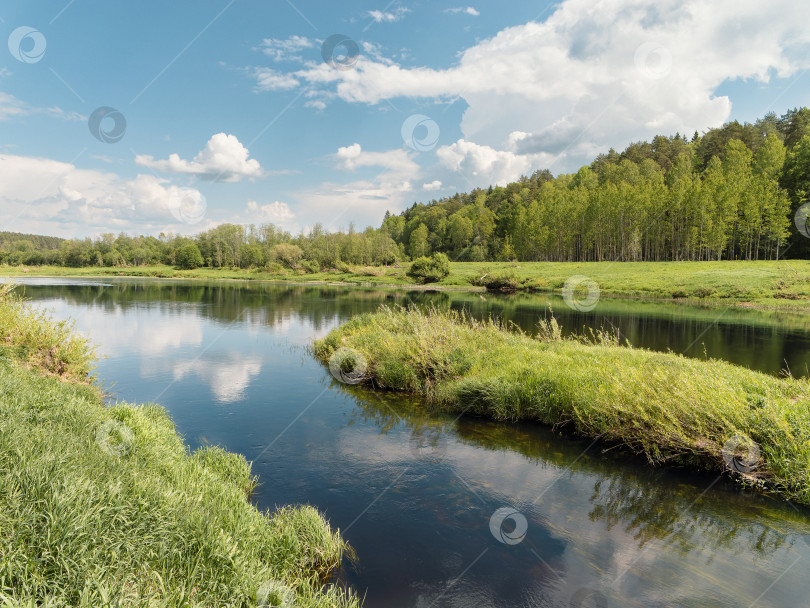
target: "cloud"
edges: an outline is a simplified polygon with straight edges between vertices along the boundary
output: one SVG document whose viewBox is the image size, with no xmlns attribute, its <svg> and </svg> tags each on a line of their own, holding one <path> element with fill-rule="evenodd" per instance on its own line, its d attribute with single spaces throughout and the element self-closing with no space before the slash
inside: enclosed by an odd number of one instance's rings
<svg viewBox="0 0 810 608">
<path fill-rule="evenodd" d="M 468 180 L 470 186 L 474 187 L 483 184 L 504 185 L 517 179 L 522 175 L 527 175 L 533 172 L 533 168 L 537 167 L 543 159 L 535 155 L 522 155 L 509 151 L 497 150 L 485 145 L 481 145 L 462 139 L 448 146 L 442 146 L 437 151 L 437 156 L 443 166 Z"/>
<path fill-rule="evenodd" d="M 383 50 L 381 45 L 376 43 L 366 41 L 362 41 L 360 45 L 365 55 L 372 58 L 376 61 L 383 64 L 390 65 L 394 63 L 392 59 L 388 58 L 383 55 Z"/>
<path fill-rule="evenodd" d="M 278 201 L 269 204 L 261 205 L 254 201 L 248 201 L 245 212 L 252 223 L 271 223 L 279 225 L 287 224 L 293 221 L 296 217 L 289 207 L 287 203 Z"/>
<path fill-rule="evenodd" d="M 114 230 L 129 230 L 135 227 L 141 230 L 189 232 L 195 228 L 176 221 L 173 212 L 189 201 L 198 201 L 204 197 L 197 189 L 180 187 L 167 180 L 150 175 L 138 175 L 133 179 L 125 179 L 113 173 L 80 169 L 72 164 L 50 159 L 0 154 L 0 225 L 7 229 L 16 228 L 35 233 L 50 234 L 70 237 Z"/>
<path fill-rule="evenodd" d="M 211 137 L 204 148 L 190 161 L 182 159 L 175 153 L 171 154 L 167 160 L 156 160 L 150 155 L 137 155 L 135 159 L 136 164 L 159 171 L 169 173 L 196 175 L 200 179 L 207 181 L 228 182 L 237 182 L 245 178 L 254 178 L 263 176 L 263 171 L 258 161 L 248 158 L 249 152 L 234 135 L 219 133 Z"/>
<path fill-rule="evenodd" d="M 386 210 L 398 212 L 405 208 L 406 203 L 413 200 L 411 183 L 400 176 L 384 173 L 370 179 L 344 183 L 325 182 L 314 188 L 297 192 L 295 196 L 298 201 L 299 215 L 316 218 L 329 230 L 346 227 L 350 221 L 361 226 L 371 225 L 378 226 Z"/>
<path fill-rule="evenodd" d="M 404 209 L 406 203 L 412 200 L 414 189 L 413 182 L 420 180 L 421 168 L 404 148 L 380 151 L 366 151 L 358 142 L 338 149 L 331 157 L 338 169 L 353 172 L 366 171 L 370 175 L 348 183 L 325 182 L 313 188 L 308 188 L 294 193 L 297 215 L 301 217 L 316 218 L 328 229 L 344 228 L 351 220 L 360 225 L 379 225 L 386 210 L 397 211 Z"/>
<path fill-rule="evenodd" d="M 435 191 L 441 189 L 443 183 L 439 180 L 434 180 L 431 182 L 422 184 L 422 189 L 426 191 Z"/>
<path fill-rule="evenodd" d="M 413 161 L 408 152 L 403 149 L 397 149 L 379 152 L 375 151 L 364 151 L 358 142 L 346 147 L 340 147 L 334 157 L 339 168 L 346 170 L 353 171 L 361 167 L 383 167 L 388 170 L 404 174 L 415 173 L 419 170 L 419 165 Z"/>
<path fill-rule="evenodd" d="M 479 16 L 480 12 L 476 9 L 470 6 L 465 7 L 459 7 L 449 8 L 444 10 L 445 13 L 455 14 L 462 13 L 472 16 Z"/>
<path fill-rule="evenodd" d="M 301 50 L 314 47 L 316 42 L 306 37 L 294 35 L 286 39 L 282 39 L 268 38 L 263 40 L 259 48 L 263 53 L 274 61 L 278 62 L 283 61 L 303 61 L 303 57 L 297 54 Z"/>
<path fill-rule="evenodd" d="M 36 115 L 43 115 L 64 120 L 75 121 L 84 121 L 88 118 L 76 112 L 69 112 L 57 107 L 44 108 L 31 106 L 31 105 L 10 94 L 5 93 L 0 91 L 0 121 L 4 121 L 25 116 Z M 4 75 L 0 72 L 0 76 Z"/>
<path fill-rule="evenodd" d="M 810 4 L 779 0 L 767 5 L 755 0 L 718 0 L 708 4 L 701 0 L 605 0 L 605 7 L 595 11 L 591 0 L 563 0 L 546 21 L 509 27 L 465 50 L 456 65 L 443 69 L 404 66 L 363 54 L 353 69 L 341 71 L 314 64 L 293 73 L 297 80 L 330 91 L 349 103 L 374 104 L 399 97 L 437 99 L 463 98 L 467 105 L 461 125 L 464 140 L 518 154 L 551 153 L 559 169 L 573 169 L 590 160 L 588 154 L 661 133 L 690 132 L 722 124 L 731 114 L 731 100 L 715 93 L 722 83 L 737 80 L 754 80 L 766 83 L 775 77 L 787 78 L 810 66 L 810 56 L 805 51 L 810 42 Z M 521 139 L 509 137 L 519 131 Z"/>
<path fill-rule="evenodd" d="M 402 19 L 409 11 L 411 10 L 405 7 L 396 7 L 393 11 L 387 12 L 376 10 L 372 10 L 367 13 L 376 23 L 387 22 L 396 22 Z"/>
<path fill-rule="evenodd" d="M 292 75 L 288 73 L 284 73 L 265 67 L 257 67 L 253 69 L 252 75 L 256 80 L 256 91 L 263 91 L 290 90 L 299 86 L 300 82 Z"/>
</svg>

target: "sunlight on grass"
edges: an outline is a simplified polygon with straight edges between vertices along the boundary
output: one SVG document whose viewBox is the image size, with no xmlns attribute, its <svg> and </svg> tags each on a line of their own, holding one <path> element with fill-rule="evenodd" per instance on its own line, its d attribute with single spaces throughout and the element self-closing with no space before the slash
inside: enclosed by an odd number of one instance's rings
<svg viewBox="0 0 810 608">
<path fill-rule="evenodd" d="M 43 314 L 31 312 L 5 288 L 0 306 L 0 323 L 7 353 L 0 367 L 0 606 L 106 607 L 165 606 L 267 606 L 277 601 L 280 593 L 294 600 L 295 607 L 357 607 L 359 602 L 352 592 L 326 583 L 351 550 L 314 507 L 282 507 L 273 512 L 260 512 L 249 501 L 257 482 L 245 457 L 212 446 L 192 452 L 184 445 L 166 411 L 156 405 L 103 407 L 97 388 L 78 380 L 86 379 L 93 353 L 86 341 L 72 335 L 68 326 L 50 321 Z M 44 354 L 53 350 L 57 368 Z"/>
<path fill-rule="evenodd" d="M 810 381 L 777 378 L 715 360 L 705 361 L 621 346 L 610 336 L 595 336 L 595 343 L 581 339 L 563 339 L 551 320 L 545 323 L 538 339 L 528 337 L 513 327 L 505 328 L 492 321 L 478 322 L 455 312 L 382 309 L 377 313 L 357 316 L 313 345 L 316 356 L 326 362 L 338 348 L 356 350 L 368 360 L 367 377 L 375 386 L 423 395 L 433 407 L 503 420 L 530 420 L 565 427 L 579 434 L 621 444 L 658 464 L 673 462 L 713 470 L 728 470 L 727 461 L 745 459 L 738 449 L 753 441 L 759 447 L 758 459 L 736 475 L 740 482 L 770 488 L 790 498 L 810 504 Z"/>
</svg>

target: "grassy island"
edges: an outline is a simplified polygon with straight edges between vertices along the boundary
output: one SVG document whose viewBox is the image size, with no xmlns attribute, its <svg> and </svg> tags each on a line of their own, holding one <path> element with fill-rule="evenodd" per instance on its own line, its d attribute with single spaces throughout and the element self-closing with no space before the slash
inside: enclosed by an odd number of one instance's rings
<svg viewBox="0 0 810 608">
<path fill-rule="evenodd" d="M 376 313 L 357 316 L 314 344 L 315 355 L 350 382 L 418 394 L 434 408 L 504 420 L 530 420 L 566 428 L 581 435 L 600 439 L 645 455 L 652 464 L 675 463 L 704 469 L 730 472 L 741 482 L 806 504 L 810 503 L 810 382 L 791 378 L 778 378 L 719 361 L 690 359 L 677 355 L 629 348 L 606 336 L 597 336 L 595 343 L 562 338 L 554 321 L 544 322 L 540 339 L 490 321 L 478 322 L 453 312 L 383 309 Z"/>
<path fill-rule="evenodd" d="M 0 606 L 86 607 L 239 606 L 356 607 L 360 603 L 352 593 L 325 582 L 340 565 L 348 547 L 314 507 L 283 507 L 272 513 L 259 512 L 249 500 L 256 481 L 245 458 L 213 446 L 190 452 L 179 437 L 167 412 L 156 405 L 105 407 L 90 375 L 93 350 L 65 324 L 58 324 L 30 310 L 4 288 L 0 302 Z"/>
</svg>

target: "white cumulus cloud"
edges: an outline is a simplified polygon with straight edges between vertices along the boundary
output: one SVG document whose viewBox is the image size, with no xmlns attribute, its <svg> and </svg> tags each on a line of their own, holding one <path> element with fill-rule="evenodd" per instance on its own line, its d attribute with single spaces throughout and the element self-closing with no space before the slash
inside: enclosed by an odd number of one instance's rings
<svg viewBox="0 0 810 608">
<path fill-rule="evenodd" d="M 288 204 L 284 202 L 276 201 L 270 204 L 260 205 L 255 201 L 248 201 L 246 209 L 246 213 L 249 219 L 254 223 L 271 223 L 279 225 L 283 225 L 287 224 L 295 219 L 295 215 L 290 209 Z"/>
<path fill-rule="evenodd" d="M 173 212 L 188 201 L 200 201 L 203 197 L 199 190 L 177 186 L 168 180 L 149 175 L 138 175 L 132 179 L 126 179 L 114 173 L 81 169 L 72 164 L 51 159 L 0 154 L 0 223 L 5 229 L 63 236 L 79 236 L 112 230 L 160 230 L 174 229 L 178 232 L 187 232 L 194 229 L 177 221 Z"/>
<path fill-rule="evenodd" d="M 531 174 L 533 170 L 543 160 L 534 155 L 521 155 L 508 151 L 495 149 L 490 147 L 461 139 L 450 145 L 440 147 L 437 151 L 437 155 L 442 165 L 455 173 L 468 180 L 468 184 L 473 187 L 483 184 L 504 185 L 515 180 L 521 176 Z"/>
<path fill-rule="evenodd" d="M 810 66 L 810 56 L 805 52 L 810 42 L 810 3 L 780 0 L 769 3 L 748 0 L 603 0 L 596 11 L 591 0 L 563 0 L 546 20 L 509 27 L 463 51 L 456 65 L 440 69 L 383 62 L 365 53 L 352 70 L 341 71 L 314 64 L 294 73 L 295 79 L 331 91 L 347 102 L 373 104 L 400 97 L 446 99 L 461 97 L 467 104 L 461 126 L 464 140 L 518 154 L 548 153 L 558 160 L 555 169 L 575 169 L 595 152 L 661 133 L 689 132 L 721 125 L 731 114 L 731 99 L 715 93 L 722 83 L 738 80 L 768 82 L 775 77 L 787 78 Z"/>
<path fill-rule="evenodd" d="M 364 151 L 359 143 L 355 143 L 349 146 L 340 147 L 334 156 L 340 168 L 351 171 L 361 167 L 371 167 L 376 166 L 403 174 L 415 174 L 419 169 L 418 164 L 414 162 L 407 151 L 403 149 L 396 149 L 384 151 Z"/>
<path fill-rule="evenodd" d="M 240 181 L 244 178 L 254 178 L 263 176 L 263 171 L 258 161 L 249 158 L 249 152 L 239 141 L 236 136 L 219 132 L 211 137 L 204 148 L 191 161 L 183 159 L 176 153 L 171 154 L 167 160 L 157 160 L 149 155 L 137 155 L 135 159 L 136 164 L 166 173 L 190 174 L 207 181 L 230 182 Z"/>
</svg>

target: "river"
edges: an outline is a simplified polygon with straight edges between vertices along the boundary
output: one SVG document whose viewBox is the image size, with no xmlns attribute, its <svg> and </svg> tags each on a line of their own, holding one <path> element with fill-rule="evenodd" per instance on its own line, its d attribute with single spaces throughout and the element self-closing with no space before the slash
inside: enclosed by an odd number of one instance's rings
<svg viewBox="0 0 810 608">
<path fill-rule="evenodd" d="M 616 333 L 633 346 L 727 360 L 774 375 L 787 368 L 795 375 L 807 375 L 810 364 L 810 316 L 602 298 L 592 312 L 572 311 L 559 297 L 389 291 L 371 289 L 230 282 L 215 283 L 122 279 L 30 279 L 18 280 L 26 296 L 60 319 L 74 319 L 77 329 L 91 338 L 101 354 L 96 374 L 113 401 L 156 402 L 167 408 L 190 447 L 214 443 L 247 456 L 261 484 L 254 498 L 261 509 L 304 502 L 319 508 L 357 551 L 356 562 L 347 560 L 337 582 L 356 588 L 368 608 L 429 607 L 777 607 L 809 605 L 807 575 L 810 564 L 810 510 L 740 489 L 723 476 L 653 468 L 624 454 L 532 424 L 497 424 L 470 417 L 427 416 L 415 400 L 341 385 L 306 349 L 313 340 L 356 314 L 372 311 L 382 304 L 450 307 L 509 320 L 530 333 L 550 310 L 568 333 L 600 328 Z"/>
</svg>

